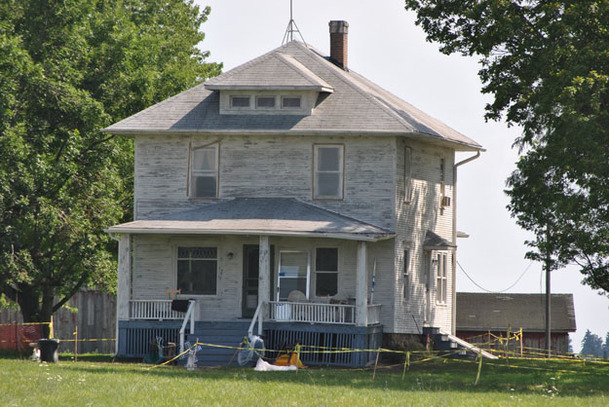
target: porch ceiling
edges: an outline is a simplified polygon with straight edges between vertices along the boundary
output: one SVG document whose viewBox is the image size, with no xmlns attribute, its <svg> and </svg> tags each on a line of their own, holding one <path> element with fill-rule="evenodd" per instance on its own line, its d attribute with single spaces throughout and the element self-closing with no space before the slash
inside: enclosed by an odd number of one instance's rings
<svg viewBox="0 0 609 407">
<path fill-rule="evenodd" d="M 211 204 L 200 208 L 158 216 L 154 219 L 134 221 L 110 227 L 105 231 L 109 233 L 126 234 L 207 234 L 321 237 L 363 241 L 378 241 L 395 237 L 395 232 L 291 198 L 238 198 Z"/>
</svg>

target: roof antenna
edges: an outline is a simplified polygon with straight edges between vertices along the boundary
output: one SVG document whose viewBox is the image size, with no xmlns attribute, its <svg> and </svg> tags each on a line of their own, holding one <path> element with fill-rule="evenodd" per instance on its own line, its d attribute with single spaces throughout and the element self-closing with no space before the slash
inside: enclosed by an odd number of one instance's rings
<svg viewBox="0 0 609 407">
<path fill-rule="evenodd" d="M 298 33 L 303 43 L 306 45 L 306 42 L 303 37 L 293 17 L 293 0 L 290 0 L 290 20 L 287 27 L 282 41 L 282 45 L 283 45 L 294 40 L 294 33 Z"/>
</svg>

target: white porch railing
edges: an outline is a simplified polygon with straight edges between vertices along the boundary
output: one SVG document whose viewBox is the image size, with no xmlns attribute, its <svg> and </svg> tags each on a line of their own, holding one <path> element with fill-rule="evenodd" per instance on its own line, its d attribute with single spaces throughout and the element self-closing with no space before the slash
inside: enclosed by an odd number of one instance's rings
<svg viewBox="0 0 609 407">
<path fill-rule="evenodd" d="M 180 354 L 184 353 L 185 333 L 187 324 L 190 322 L 190 334 L 194 334 L 195 325 L 194 310 L 196 305 L 196 301 L 190 299 L 189 306 L 185 315 L 180 331 Z"/>
<path fill-rule="evenodd" d="M 310 303 L 286 302 L 280 302 L 274 301 L 269 303 L 270 307 L 269 312 L 269 320 L 280 322 L 303 322 L 321 324 L 334 324 L 355 325 L 355 306 L 342 304 Z M 368 324 L 380 323 L 380 304 L 368 305 Z"/>
<path fill-rule="evenodd" d="M 132 320 L 136 319 L 143 320 L 181 320 L 185 317 L 183 312 L 173 311 L 171 308 L 172 300 L 129 300 L 129 318 Z"/>
</svg>

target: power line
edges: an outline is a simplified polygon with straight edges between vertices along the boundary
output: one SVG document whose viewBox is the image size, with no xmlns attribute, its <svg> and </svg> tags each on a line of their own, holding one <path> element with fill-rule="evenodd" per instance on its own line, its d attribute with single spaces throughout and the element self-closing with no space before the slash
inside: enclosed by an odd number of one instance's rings
<svg viewBox="0 0 609 407">
<path fill-rule="evenodd" d="M 489 293 L 500 294 L 505 292 L 509 290 L 518 284 L 519 282 L 524 276 L 530 268 L 533 263 L 533 261 L 532 260 L 529 264 L 521 274 L 516 280 L 514 283 L 504 290 L 498 291 L 489 290 L 483 287 L 475 281 L 473 279 L 464 269 L 460 264 L 461 263 L 457 262 L 457 265 L 470 281 L 479 288 Z"/>
</svg>

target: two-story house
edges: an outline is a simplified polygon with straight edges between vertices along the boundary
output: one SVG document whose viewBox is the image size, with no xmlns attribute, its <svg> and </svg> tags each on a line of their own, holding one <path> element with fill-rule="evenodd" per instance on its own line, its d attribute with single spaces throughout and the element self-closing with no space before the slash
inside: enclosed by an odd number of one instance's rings
<svg viewBox="0 0 609 407">
<path fill-rule="evenodd" d="M 455 208 L 456 169 L 462 163 L 455 163 L 455 152 L 470 151 L 479 155 L 481 146 L 352 71 L 347 64 L 348 23 L 334 20 L 330 22 L 331 54 L 328 58 L 304 43 L 293 41 L 210 80 L 108 127 L 105 132 L 135 138 L 134 222 L 109 227 L 108 232 L 119 239 L 118 352 L 124 355 L 142 355 L 151 337 L 176 338 L 177 330 L 192 330 L 191 340 L 238 345 L 253 320 L 271 350 L 286 342 L 322 347 L 377 348 L 382 334 L 420 335 L 425 327 L 454 332 L 456 243 Z M 304 363 L 364 364 L 369 355 L 308 354 Z M 170 294 L 191 301 L 192 326 L 184 321 L 184 314 L 171 310 Z M 218 360 L 199 357 L 202 363 L 226 363 L 233 350 Z M 228 330 L 238 339 L 227 342 Z"/>
</svg>

